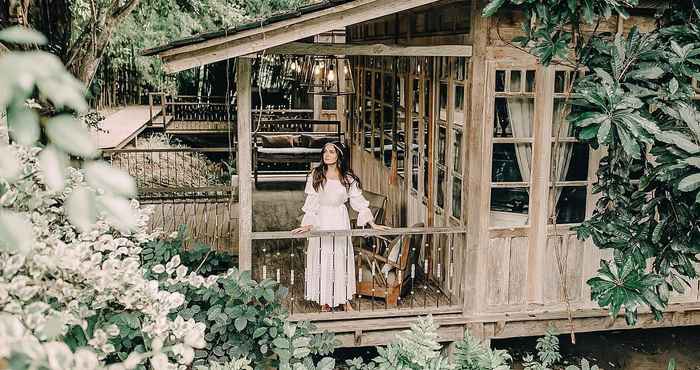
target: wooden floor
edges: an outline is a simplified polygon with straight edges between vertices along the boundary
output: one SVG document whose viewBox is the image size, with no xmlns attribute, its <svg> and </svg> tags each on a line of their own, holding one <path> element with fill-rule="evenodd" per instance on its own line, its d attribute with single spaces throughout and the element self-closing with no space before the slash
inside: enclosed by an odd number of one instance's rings
<svg viewBox="0 0 700 370">
<path fill-rule="evenodd" d="M 105 120 L 99 125 L 104 131 L 93 132 L 94 137 L 96 138 L 100 149 L 108 149 L 119 148 L 129 142 L 145 128 L 150 119 L 150 115 L 149 106 L 128 106 L 118 110 L 106 116 Z M 161 108 L 154 108 L 153 114 L 154 116 L 160 113 Z"/>
<path fill-rule="evenodd" d="M 267 243 L 263 245 L 256 245 L 255 249 L 258 253 L 254 256 L 253 267 L 253 277 L 258 280 L 263 279 L 263 270 L 267 279 L 277 279 L 278 270 L 280 284 L 289 290 L 287 297 L 283 300 L 283 305 L 294 315 L 314 313 L 321 313 L 321 307 L 316 302 L 304 300 L 304 284 L 305 258 L 304 247 L 300 244 L 294 246 L 293 250 L 280 244 Z M 400 299 L 397 305 L 388 305 L 384 299 L 357 296 L 350 302 L 357 314 L 362 315 L 363 312 L 369 312 L 405 310 L 438 309 L 461 303 L 440 289 L 438 285 L 431 281 L 427 281 L 421 278 L 412 283 L 410 291 Z M 294 271 L 294 280 L 292 285 L 291 272 Z M 334 311 L 340 311 L 339 307 Z"/>
</svg>

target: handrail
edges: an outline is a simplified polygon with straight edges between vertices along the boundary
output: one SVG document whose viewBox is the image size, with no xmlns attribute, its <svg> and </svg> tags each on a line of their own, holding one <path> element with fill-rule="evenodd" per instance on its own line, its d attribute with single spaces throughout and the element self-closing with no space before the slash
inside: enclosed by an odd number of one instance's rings
<svg viewBox="0 0 700 370">
<path fill-rule="evenodd" d="M 231 148 L 226 147 L 204 148 L 135 148 L 113 149 L 106 149 L 102 150 L 103 154 L 137 153 L 174 153 L 178 152 L 195 153 L 220 153 L 235 152 L 235 145 Z"/>
<path fill-rule="evenodd" d="M 343 230 L 334 230 L 314 231 L 298 234 L 293 233 L 290 231 L 268 232 L 252 232 L 252 240 L 269 240 L 292 239 L 303 239 L 315 237 L 340 236 L 361 237 L 407 235 L 422 234 L 429 234 L 433 235 L 444 234 L 466 234 L 468 231 L 466 227 L 424 227 L 420 228 L 394 228 L 387 230 L 361 229 Z"/>
</svg>

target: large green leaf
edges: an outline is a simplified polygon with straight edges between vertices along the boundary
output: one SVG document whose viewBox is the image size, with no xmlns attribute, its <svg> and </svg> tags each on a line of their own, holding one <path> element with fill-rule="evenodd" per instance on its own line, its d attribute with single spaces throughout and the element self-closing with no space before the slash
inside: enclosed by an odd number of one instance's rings
<svg viewBox="0 0 700 370">
<path fill-rule="evenodd" d="M 700 172 L 695 174 L 691 175 L 684 178 L 680 181 L 678 186 L 679 190 L 686 192 L 691 192 L 697 190 L 700 186 Z"/>
<path fill-rule="evenodd" d="M 38 141 L 40 134 L 39 118 L 37 113 L 34 110 L 27 107 L 9 107 L 7 117 L 9 131 L 12 138 L 22 145 L 26 146 L 30 146 Z"/>
<path fill-rule="evenodd" d="M 484 8 L 482 12 L 482 16 L 484 17 L 488 17 L 492 16 L 502 7 L 505 2 L 505 0 L 493 0 L 487 4 Z"/>
<path fill-rule="evenodd" d="M 23 254 L 28 253 L 34 244 L 32 224 L 26 216 L 22 214 L 10 211 L 0 209 L 0 250 Z"/>
</svg>

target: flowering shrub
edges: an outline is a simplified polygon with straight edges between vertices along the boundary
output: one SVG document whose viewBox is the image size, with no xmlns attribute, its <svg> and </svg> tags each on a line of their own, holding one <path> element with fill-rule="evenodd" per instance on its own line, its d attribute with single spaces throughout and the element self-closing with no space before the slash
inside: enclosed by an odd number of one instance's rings
<svg viewBox="0 0 700 370">
<path fill-rule="evenodd" d="M 107 363 L 122 361 L 131 369 L 150 356 L 150 365 L 156 369 L 176 368 L 176 363 L 183 365 L 192 362 L 194 348 L 204 348 L 204 324 L 169 314 L 185 304 L 184 294 L 160 289 L 158 282 L 145 279 L 140 260 L 141 247 L 156 236 L 146 231 L 147 212 L 139 208 L 136 202 L 131 203 L 132 210 L 137 216 L 134 232 L 123 233 L 101 215 L 91 228 L 82 233 L 69 221 L 66 212 L 66 200 L 76 188 L 89 189 L 82 172 L 71 168 L 67 170 L 65 187 L 59 192 L 49 190 L 37 163 L 41 149 L 12 146 L 5 149 L 22 164 L 20 177 L 12 181 L 0 177 L 0 204 L 6 216 L 22 215 L 30 221 L 33 234 L 25 236 L 30 248 L 19 249 L 2 239 L 0 251 L 0 306 L 12 328 L 18 327 L 17 322 L 27 331 L 18 336 L 24 341 L 41 343 L 65 340 L 65 345 L 44 345 L 63 353 L 66 348 L 73 350 L 88 346 L 98 359 Z M 0 337 L 11 337 L 7 332 L 19 333 L 19 329 L 6 329 Z M 67 368 L 53 364 L 50 368 Z M 131 354 L 135 350 L 143 355 Z M 88 190 L 98 194 L 102 191 Z"/>
</svg>

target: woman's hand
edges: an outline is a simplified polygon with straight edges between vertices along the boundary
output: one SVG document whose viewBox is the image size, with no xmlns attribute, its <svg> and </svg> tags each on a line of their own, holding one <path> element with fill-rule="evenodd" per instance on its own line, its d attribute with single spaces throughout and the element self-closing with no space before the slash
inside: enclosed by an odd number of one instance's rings
<svg viewBox="0 0 700 370">
<path fill-rule="evenodd" d="M 390 230 L 391 228 L 387 226 L 383 225 L 378 225 L 374 223 L 370 223 L 370 227 L 375 230 L 386 231 L 386 230 Z"/>
<path fill-rule="evenodd" d="M 312 225 L 304 225 L 291 231 L 294 234 L 298 234 L 305 233 L 311 231 L 312 227 Z"/>
</svg>

